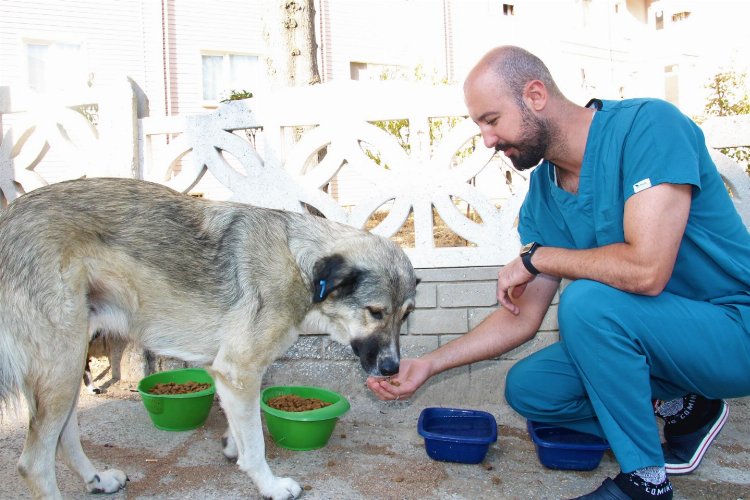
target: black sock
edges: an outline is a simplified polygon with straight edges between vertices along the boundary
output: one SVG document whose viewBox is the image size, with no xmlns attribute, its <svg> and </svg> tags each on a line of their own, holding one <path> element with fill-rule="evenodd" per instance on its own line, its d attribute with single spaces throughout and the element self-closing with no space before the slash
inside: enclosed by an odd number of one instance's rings
<svg viewBox="0 0 750 500">
<path fill-rule="evenodd" d="M 655 499 L 666 500 L 672 499 L 673 495 L 672 485 L 666 475 L 662 475 L 663 481 L 657 485 L 652 482 L 654 474 L 648 473 L 661 470 L 663 473 L 663 468 L 653 467 L 649 467 L 629 473 L 619 473 L 614 480 L 618 487 L 633 500 L 651 500 Z"/>
<path fill-rule="evenodd" d="M 656 412 L 664 421 L 669 434 L 674 435 L 683 435 L 696 431 L 707 423 L 717 412 L 721 403 L 721 400 L 710 400 L 696 394 L 689 394 L 681 398 L 666 402 L 662 402 Z"/>
</svg>

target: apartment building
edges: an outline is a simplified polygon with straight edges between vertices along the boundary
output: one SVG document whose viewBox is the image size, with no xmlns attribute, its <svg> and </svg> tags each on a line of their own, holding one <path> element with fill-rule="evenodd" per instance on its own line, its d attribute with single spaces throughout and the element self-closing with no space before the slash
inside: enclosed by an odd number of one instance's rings
<svg viewBox="0 0 750 500">
<path fill-rule="evenodd" d="M 721 65 L 745 69 L 750 51 L 740 28 L 750 10 L 744 1 L 630 0 L 314 0 L 318 61 L 322 81 L 421 75 L 425 78 L 458 82 L 483 52 L 498 44 L 521 44 L 546 59 L 564 92 L 583 102 L 593 95 L 609 98 L 648 95 L 667 98 L 692 113 L 700 110 L 706 76 Z M 109 83 L 127 75 L 148 95 L 151 116 L 196 112 L 214 107 L 231 89 L 246 89 L 258 95 L 267 89 L 264 13 L 275 0 L 0 0 L 0 86 L 28 87 L 40 92 L 62 90 L 74 86 Z"/>
</svg>

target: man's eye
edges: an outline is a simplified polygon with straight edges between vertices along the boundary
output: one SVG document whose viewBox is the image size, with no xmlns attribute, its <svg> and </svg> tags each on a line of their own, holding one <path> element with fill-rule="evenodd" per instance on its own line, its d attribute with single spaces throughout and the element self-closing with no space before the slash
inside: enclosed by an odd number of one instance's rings
<svg viewBox="0 0 750 500">
<path fill-rule="evenodd" d="M 367 308 L 372 318 L 376 320 L 382 320 L 384 316 L 383 310 L 367 307 L 369 308 Z"/>
</svg>

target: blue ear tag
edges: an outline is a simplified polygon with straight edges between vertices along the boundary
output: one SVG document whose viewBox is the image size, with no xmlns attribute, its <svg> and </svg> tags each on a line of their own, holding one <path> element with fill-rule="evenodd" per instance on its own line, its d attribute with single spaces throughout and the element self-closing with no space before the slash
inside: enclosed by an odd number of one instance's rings
<svg viewBox="0 0 750 500">
<path fill-rule="evenodd" d="M 322 299 L 324 298 L 326 287 L 326 280 L 320 280 L 319 282 L 320 288 L 320 290 L 319 299 L 323 300 Z"/>
</svg>

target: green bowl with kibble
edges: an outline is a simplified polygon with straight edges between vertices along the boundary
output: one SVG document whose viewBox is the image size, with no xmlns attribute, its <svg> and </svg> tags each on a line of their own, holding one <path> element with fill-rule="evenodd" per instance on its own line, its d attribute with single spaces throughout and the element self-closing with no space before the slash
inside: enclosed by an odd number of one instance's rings
<svg viewBox="0 0 750 500">
<path fill-rule="evenodd" d="M 213 380 L 206 370 L 199 368 L 187 368 L 159 372 L 145 377 L 139 382 L 138 389 L 145 407 L 155 427 L 167 431 L 183 431 L 195 429 L 202 426 L 205 422 L 212 406 L 215 394 L 215 388 Z"/>
<path fill-rule="evenodd" d="M 350 404 L 344 396 L 328 389 L 311 386 L 272 386 L 264 389 L 261 394 L 260 403 L 265 419 L 266 426 L 272 438 L 277 445 L 287 449 L 299 451 L 313 450 L 324 447 L 328 442 L 339 418 L 350 409 Z"/>
</svg>

